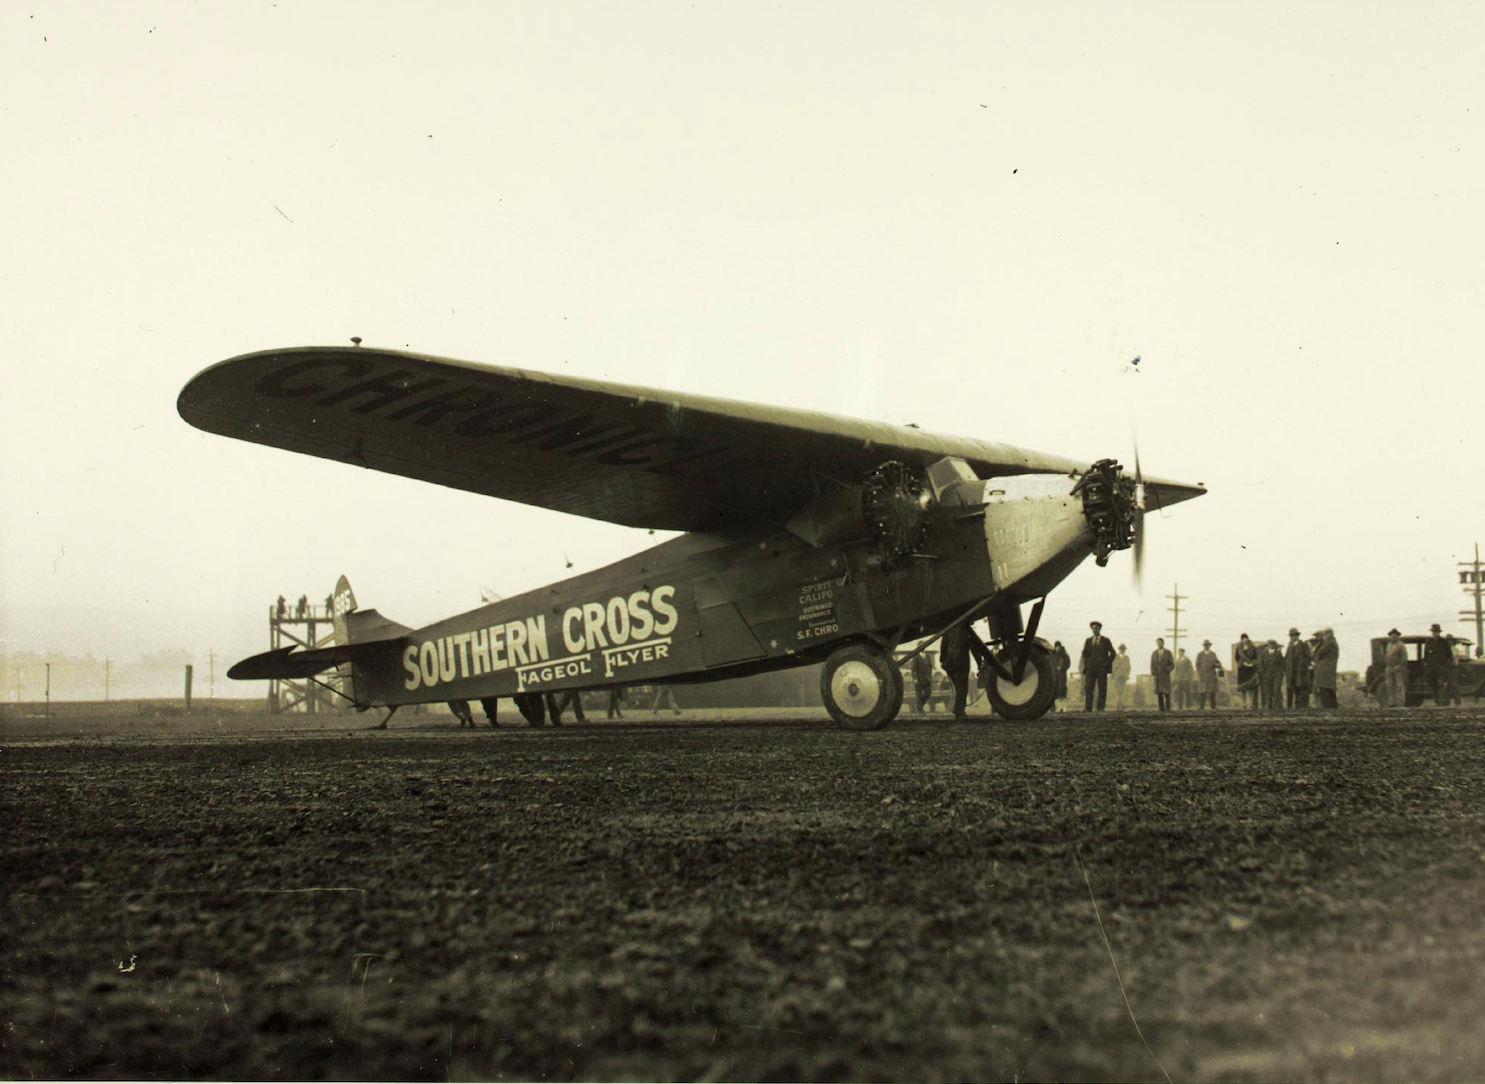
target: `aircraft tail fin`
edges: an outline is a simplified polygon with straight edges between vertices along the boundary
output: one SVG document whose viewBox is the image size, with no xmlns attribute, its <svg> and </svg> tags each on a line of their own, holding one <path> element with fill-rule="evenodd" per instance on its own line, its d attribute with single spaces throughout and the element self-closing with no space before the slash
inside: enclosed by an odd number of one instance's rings
<svg viewBox="0 0 1485 1084">
<path fill-rule="evenodd" d="M 278 680 L 305 679 L 333 669 L 338 670 L 344 692 L 352 700 L 356 699 L 353 686 L 353 669 L 355 664 L 385 657 L 388 646 L 405 638 L 412 629 L 384 617 L 375 610 L 359 610 L 346 576 L 341 576 L 332 595 L 332 623 L 335 634 L 333 643 L 326 646 L 300 649 L 291 646 L 268 651 L 242 660 L 229 669 L 228 677 L 239 680 Z"/>
</svg>

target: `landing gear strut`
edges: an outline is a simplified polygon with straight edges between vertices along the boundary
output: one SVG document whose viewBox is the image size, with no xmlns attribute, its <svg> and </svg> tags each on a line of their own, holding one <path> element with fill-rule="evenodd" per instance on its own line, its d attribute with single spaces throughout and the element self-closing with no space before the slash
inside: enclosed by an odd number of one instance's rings
<svg viewBox="0 0 1485 1084">
<path fill-rule="evenodd" d="M 985 674 L 987 693 L 994 711 L 1003 718 L 1020 721 L 1034 720 L 1045 714 L 1054 703 L 1056 691 L 1055 667 L 1050 652 L 1033 641 L 1020 648 L 1006 648 L 994 657 L 1001 665 Z"/>
<path fill-rule="evenodd" d="M 1036 602 L 1023 632 L 1018 607 L 1013 606 L 990 614 L 992 636 L 1005 645 L 982 665 L 981 679 L 996 714 L 1009 720 L 1024 721 L 1037 719 L 1049 711 L 1056 699 L 1056 672 L 1051 653 L 1036 640 L 1036 633 L 1045 603 L 1044 597 Z"/>
</svg>

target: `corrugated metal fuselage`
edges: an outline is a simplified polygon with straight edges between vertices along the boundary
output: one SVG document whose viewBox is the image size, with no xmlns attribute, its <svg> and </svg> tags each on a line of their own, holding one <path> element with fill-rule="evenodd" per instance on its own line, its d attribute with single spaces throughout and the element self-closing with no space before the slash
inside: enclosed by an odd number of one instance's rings
<svg viewBox="0 0 1485 1084">
<path fill-rule="evenodd" d="M 394 705 L 632 684 L 709 680 L 820 661 L 844 640 L 873 633 L 896 642 L 935 632 L 979 601 L 1023 602 L 1045 594 L 1091 552 L 1091 535 L 1065 478 L 1030 476 L 960 485 L 931 511 L 918 553 L 890 570 L 880 565 L 874 543 L 816 547 L 783 530 L 741 535 L 687 534 L 611 565 L 417 629 L 354 665 L 354 694 L 360 704 Z"/>
</svg>

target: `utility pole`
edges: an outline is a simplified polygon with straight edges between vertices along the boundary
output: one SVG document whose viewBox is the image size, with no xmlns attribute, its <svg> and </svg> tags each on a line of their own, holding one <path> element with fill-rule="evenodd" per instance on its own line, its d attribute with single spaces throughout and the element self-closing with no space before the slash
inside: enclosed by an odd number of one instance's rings
<svg viewBox="0 0 1485 1084">
<path fill-rule="evenodd" d="M 1475 650 L 1477 658 L 1485 654 L 1485 608 L 1482 608 L 1482 591 L 1485 591 L 1485 573 L 1482 573 L 1482 564 L 1478 543 L 1476 543 L 1474 562 L 1460 562 L 1460 581 L 1465 587 L 1465 593 L 1474 595 L 1474 611 L 1460 611 L 1462 621 L 1473 621 L 1476 627 Z"/>
<path fill-rule="evenodd" d="M 1174 594 L 1166 597 L 1172 599 L 1174 603 L 1173 607 L 1166 608 L 1174 613 L 1172 630 L 1171 630 L 1173 642 L 1172 653 L 1178 652 L 1180 641 L 1180 603 L 1184 597 L 1189 600 L 1189 596 L 1180 596 L 1179 591 L 1179 585 L 1175 584 Z"/>
<path fill-rule="evenodd" d="M 48 719 L 50 715 L 50 679 L 51 665 L 49 661 L 46 664 L 46 703 L 45 714 Z"/>
</svg>

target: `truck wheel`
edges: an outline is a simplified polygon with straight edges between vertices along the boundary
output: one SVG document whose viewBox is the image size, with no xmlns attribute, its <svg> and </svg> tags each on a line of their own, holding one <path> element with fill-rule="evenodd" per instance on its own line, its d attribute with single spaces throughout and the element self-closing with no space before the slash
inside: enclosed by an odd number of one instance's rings
<svg viewBox="0 0 1485 1084">
<path fill-rule="evenodd" d="M 1034 643 L 1027 652 L 1027 663 L 1020 683 L 1015 683 L 989 672 L 987 692 L 993 709 L 1002 718 L 1020 721 L 1034 720 L 1044 715 L 1054 703 L 1056 691 L 1055 669 L 1050 652 Z M 1012 671 L 1019 647 L 1002 651 L 997 657 L 1006 670 Z"/>
<path fill-rule="evenodd" d="M 899 670 L 886 654 L 873 646 L 857 643 L 838 648 L 827 660 L 821 674 L 821 692 L 823 702 L 833 719 L 843 727 L 855 730 L 875 730 L 885 728 L 900 710 L 904 694 L 904 684 Z"/>
</svg>

